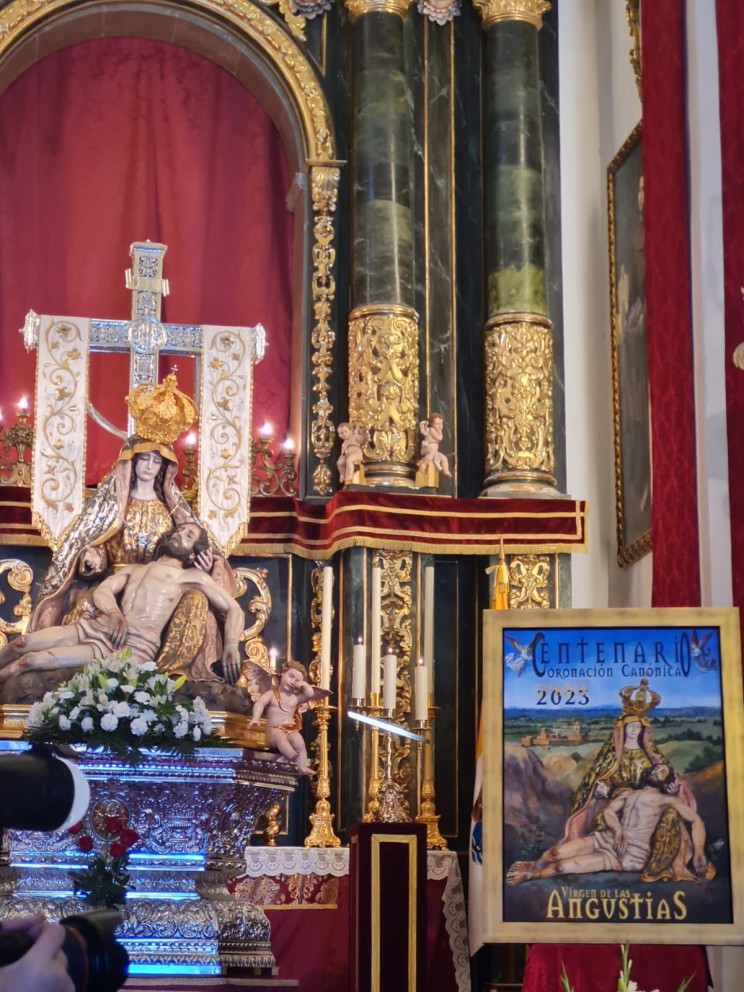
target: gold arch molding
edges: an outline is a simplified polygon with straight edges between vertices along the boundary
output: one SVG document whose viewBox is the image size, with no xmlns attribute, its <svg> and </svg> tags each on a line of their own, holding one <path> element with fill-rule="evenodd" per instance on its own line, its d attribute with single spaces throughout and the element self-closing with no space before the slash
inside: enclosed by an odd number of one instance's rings
<svg viewBox="0 0 744 992">
<path fill-rule="evenodd" d="M 198 52 L 227 70 L 254 92 L 278 127 L 294 174 L 307 173 L 314 244 L 310 253 L 303 252 L 303 269 L 313 268 L 308 280 L 312 291 L 313 327 L 302 335 L 304 347 L 310 350 L 310 393 L 315 396 L 308 434 L 316 462 L 311 487 L 319 496 L 331 493 L 331 474 L 328 464 L 335 434 L 329 384 L 336 335 L 330 324 L 336 290 L 332 270 L 336 255 L 334 219 L 340 174 L 329 108 L 311 62 L 286 29 L 252 0 L 190 0 L 189 5 L 170 0 L 13 0 L 0 10 L 0 94 L 19 73 L 52 51 L 95 37 L 118 35 L 150 37 Z"/>
<path fill-rule="evenodd" d="M 308 162 L 334 160 L 334 142 L 327 103 L 307 57 L 284 29 L 257 5 L 247 0 L 190 0 L 190 12 L 202 13 L 210 19 L 216 18 L 238 29 L 256 48 L 276 71 L 290 94 L 302 127 L 305 157 Z M 126 17 L 141 19 L 143 13 L 172 15 L 175 24 L 184 12 L 184 5 L 173 0 L 137 3 L 130 0 L 103 0 L 81 4 L 79 0 L 12 0 L 0 13 L 0 63 L 17 43 L 35 31 L 62 17 L 97 12 L 122 17 L 121 25 L 126 26 Z M 163 39 L 189 47 L 175 35 Z M 91 36 L 87 33 L 78 39 L 70 38 L 69 43 Z"/>
</svg>

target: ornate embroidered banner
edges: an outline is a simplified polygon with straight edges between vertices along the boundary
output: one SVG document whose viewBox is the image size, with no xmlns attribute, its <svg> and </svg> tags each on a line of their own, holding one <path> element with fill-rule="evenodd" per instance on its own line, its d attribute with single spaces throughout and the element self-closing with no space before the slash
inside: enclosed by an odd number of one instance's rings
<svg viewBox="0 0 744 992">
<path fill-rule="evenodd" d="M 32 511 L 34 523 L 54 550 L 67 524 L 82 510 L 84 494 L 85 429 L 88 388 L 87 363 L 90 321 L 79 318 L 40 316 L 38 320 L 37 364 L 34 408 L 35 420 L 33 459 Z"/>
<path fill-rule="evenodd" d="M 228 554 L 247 532 L 250 500 L 252 391 L 253 341 L 257 328 L 204 326 L 199 458 L 199 496 L 198 515 L 208 530 L 211 538 L 224 554 Z"/>
</svg>

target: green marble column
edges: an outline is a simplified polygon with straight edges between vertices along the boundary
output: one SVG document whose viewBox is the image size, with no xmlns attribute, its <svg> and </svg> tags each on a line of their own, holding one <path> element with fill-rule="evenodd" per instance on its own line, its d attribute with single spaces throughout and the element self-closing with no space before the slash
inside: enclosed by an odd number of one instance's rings
<svg viewBox="0 0 744 992">
<path fill-rule="evenodd" d="M 476 0 L 485 31 L 483 88 L 484 120 L 485 253 L 487 296 L 487 318 L 484 330 L 486 477 L 483 496 L 555 495 L 552 386 L 553 372 L 552 326 L 547 314 L 545 262 L 545 220 L 542 135 L 537 31 L 548 4 L 540 0 Z"/>
<path fill-rule="evenodd" d="M 413 99 L 405 73 L 404 22 L 411 0 L 346 0 L 352 23 L 352 176 L 353 186 L 352 309 L 349 316 L 349 411 L 352 424 L 365 429 L 363 474 L 354 482 L 374 486 L 401 486 L 409 488 L 414 485 L 419 393 L 418 316 L 414 308 L 413 221 L 411 186 L 413 167 Z"/>
</svg>

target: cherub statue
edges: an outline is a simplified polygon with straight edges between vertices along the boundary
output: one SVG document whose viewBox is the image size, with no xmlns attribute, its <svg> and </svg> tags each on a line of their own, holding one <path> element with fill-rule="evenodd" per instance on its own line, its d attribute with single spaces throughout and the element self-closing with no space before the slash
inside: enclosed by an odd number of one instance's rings
<svg viewBox="0 0 744 992">
<path fill-rule="evenodd" d="M 300 775 L 315 775 L 308 763 L 306 746 L 301 733 L 301 714 L 317 700 L 331 695 L 329 691 L 312 685 L 307 681 L 307 671 L 300 662 L 288 661 L 283 666 L 278 679 L 258 662 L 249 662 L 249 683 L 258 687 L 258 694 L 254 701 L 252 719 L 249 726 L 255 726 L 265 713 L 265 743 L 270 748 L 278 750 L 283 757 L 295 763 Z"/>
<path fill-rule="evenodd" d="M 444 434 L 443 425 L 443 416 L 439 413 L 431 413 L 429 418 L 420 422 L 420 431 L 422 436 L 421 449 L 421 455 L 418 465 L 418 471 L 425 473 L 430 463 L 445 476 L 452 478 L 447 457 L 439 451 L 439 445 L 443 439 Z"/>
<path fill-rule="evenodd" d="M 366 441 L 366 428 L 343 422 L 338 425 L 337 432 L 342 441 L 341 454 L 337 462 L 340 481 L 346 485 L 352 482 L 356 471 L 363 462 L 363 447 Z"/>
</svg>

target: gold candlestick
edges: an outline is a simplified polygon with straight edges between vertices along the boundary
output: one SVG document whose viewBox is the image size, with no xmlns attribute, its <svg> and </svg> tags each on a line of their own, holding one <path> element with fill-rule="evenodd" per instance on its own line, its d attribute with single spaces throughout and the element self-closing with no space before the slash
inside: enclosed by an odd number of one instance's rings
<svg viewBox="0 0 744 992">
<path fill-rule="evenodd" d="M 440 815 L 436 813 L 435 802 L 435 792 L 433 776 L 432 745 L 432 734 L 435 709 L 430 703 L 429 710 L 429 719 L 416 722 L 416 730 L 426 738 L 420 746 L 423 752 L 423 770 L 420 777 L 421 785 L 419 812 L 414 822 L 425 824 L 427 831 L 427 849 L 447 850 L 448 846 L 446 841 L 442 836 L 438 827 Z"/>
<path fill-rule="evenodd" d="M 370 771 L 366 810 L 363 815 L 363 822 L 379 822 L 380 805 L 379 800 L 380 777 L 379 770 L 379 730 L 373 726 L 370 730 Z M 382 712 L 379 693 L 369 693 L 369 703 L 362 708 L 366 712 L 372 717 L 379 718 Z"/>
<path fill-rule="evenodd" d="M 410 816 L 400 788 L 394 780 L 392 774 L 393 734 L 388 731 L 385 735 L 385 749 L 384 776 L 379 785 L 379 813 L 375 822 L 393 822 L 398 823 L 410 821 Z M 385 719 L 393 720 L 394 716 L 394 711 L 384 711 Z"/>
<path fill-rule="evenodd" d="M 329 802 L 330 792 L 330 771 L 328 759 L 328 728 L 331 712 L 336 708 L 330 706 L 325 698 L 315 708 L 315 720 L 318 731 L 316 740 L 317 744 L 319 765 L 314 791 L 317 800 L 314 812 L 309 817 L 312 827 L 310 834 L 305 838 L 304 845 L 308 847 L 340 847 L 340 840 L 333 830 L 333 813 Z"/>
</svg>

